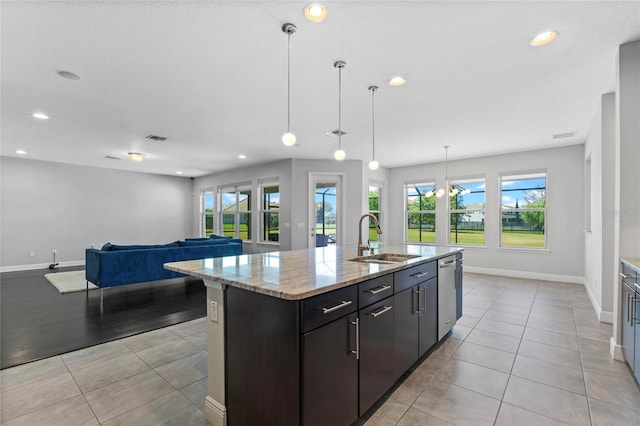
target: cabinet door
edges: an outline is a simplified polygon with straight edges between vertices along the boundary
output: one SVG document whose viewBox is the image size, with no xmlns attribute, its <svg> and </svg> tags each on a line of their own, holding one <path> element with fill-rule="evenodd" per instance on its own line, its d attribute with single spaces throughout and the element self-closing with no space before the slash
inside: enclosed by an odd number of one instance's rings
<svg viewBox="0 0 640 426">
<path fill-rule="evenodd" d="M 456 263 L 455 276 L 456 298 L 456 320 L 460 319 L 463 315 L 462 310 L 463 302 L 462 297 L 463 299 L 463 276 L 462 259 L 457 258 Z"/>
<path fill-rule="evenodd" d="M 622 290 L 623 288 L 622 299 L 622 316 L 621 320 L 622 328 L 622 346 L 624 358 L 631 368 L 631 369 L 635 371 L 634 362 L 635 357 L 634 354 L 634 346 L 635 348 L 634 340 L 633 311 L 633 301 L 634 293 L 623 281 Z"/>
<path fill-rule="evenodd" d="M 399 377 L 412 366 L 419 357 L 418 336 L 419 331 L 418 327 L 419 305 L 419 286 L 415 286 L 394 295 L 395 303 L 395 354 L 396 376 Z"/>
<path fill-rule="evenodd" d="M 394 297 L 390 297 L 359 311 L 360 334 L 360 415 L 364 414 L 394 383 L 397 378 L 394 366 L 395 346 L 394 342 L 395 320 Z"/>
<path fill-rule="evenodd" d="M 303 354 L 302 413 L 304 425 L 351 425 L 358 417 L 358 360 L 355 352 L 357 348 L 356 336 L 357 322 L 357 315 L 355 313 L 348 316 L 341 318 L 303 335 Z"/>
<path fill-rule="evenodd" d="M 455 272 L 455 256 L 450 256 L 442 258 L 438 262 L 438 317 L 438 339 L 442 339 L 451 329 L 456 324 L 456 295 Z"/>
<path fill-rule="evenodd" d="M 419 320 L 419 356 L 423 355 L 438 341 L 438 280 L 434 278 L 419 285 L 420 290 L 421 304 L 422 311 Z"/>
<path fill-rule="evenodd" d="M 634 292 L 634 298 L 631 304 L 632 311 L 630 316 L 634 331 L 634 341 L 635 339 L 634 348 L 634 362 L 629 361 L 629 365 L 630 364 L 637 380 L 640 381 L 640 292 Z M 623 325 L 624 328 L 624 322 Z"/>
</svg>

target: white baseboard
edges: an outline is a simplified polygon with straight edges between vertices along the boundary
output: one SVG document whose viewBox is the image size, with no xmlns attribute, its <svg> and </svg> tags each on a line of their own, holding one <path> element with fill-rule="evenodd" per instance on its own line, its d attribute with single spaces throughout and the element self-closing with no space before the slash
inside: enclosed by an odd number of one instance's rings
<svg viewBox="0 0 640 426">
<path fill-rule="evenodd" d="M 41 269 L 47 269 L 51 263 L 42 263 L 40 264 L 32 264 L 22 265 L 4 266 L 0 267 L 0 272 L 8 272 L 23 271 Z M 78 260 L 76 261 L 72 261 L 58 262 L 58 267 L 81 266 L 85 265 L 85 260 Z"/>
<path fill-rule="evenodd" d="M 586 278 L 583 279 L 585 289 L 589 297 L 591 304 L 595 311 L 599 321 L 605 323 L 613 324 L 613 312 L 607 311 L 603 311 L 597 299 L 593 293 Z"/>
<path fill-rule="evenodd" d="M 205 416 L 208 424 L 215 426 L 226 426 L 227 424 L 226 407 L 211 397 L 212 396 L 207 395 L 205 399 Z"/>
<path fill-rule="evenodd" d="M 464 265 L 464 270 L 467 272 L 491 275 L 496 275 L 517 278 L 533 279 L 547 281 L 551 281 L 567 283 L 571 283 L 584 284 L 584 277 L 550 274 L 524 271 L 489 268 L 479 267 Z"/>
<path fill-rule="evenodd" d="M 613 359 L 616 360 L 620 361 L 624 361 L 624 358 L 622 350 L 622 346 L 617 344 L 615 338 L 616 337 L 611 337 L 610 342 L 610 353 Z"/>
</svg>

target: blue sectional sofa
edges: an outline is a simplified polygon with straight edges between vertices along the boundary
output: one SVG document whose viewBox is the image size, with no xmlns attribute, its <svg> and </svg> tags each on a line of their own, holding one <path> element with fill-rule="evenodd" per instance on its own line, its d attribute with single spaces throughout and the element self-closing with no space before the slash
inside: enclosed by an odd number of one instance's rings
<svg viewBox="0 0 640 426">
<path fill-rule="evenodd" d="M 162 245 L 118 245 L 107 243 L 100 249 L 86 248 L 85 266 L 86 270 L 86 280 L 102 288 L 180 277 L 185 275 L 164 269 L 163 264 L 169 262 L 237 255 L 242 254 L 242 240 L 212 235 L 212 238 L 193 238 Z"/>
</svg>

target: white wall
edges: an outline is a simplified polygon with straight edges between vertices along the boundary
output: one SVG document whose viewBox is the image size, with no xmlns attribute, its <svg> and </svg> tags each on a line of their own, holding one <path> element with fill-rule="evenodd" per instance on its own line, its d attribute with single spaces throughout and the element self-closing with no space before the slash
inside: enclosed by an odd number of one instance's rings
<svg viewBox="0 0 640 426">
<path fill-rule="evenodd" d="M 279 178 L 281 196 L 280 207 L 280 244 L 257 243 L 255 236 L 253 242 L 245 244 L 245 252 L 249 253 L 276 250 L 285 250 L 307 248 L 309 237 L 309 213 L 309 173 L 338 174 L 343 175 L 345 209 L 344 220 L 344 244 L 356 244 L 358 233 L 357 227 L 359 216 L 368 210 L 367 191 L 370 177 L 385 187 L 388 171 L 383 168 L 375 172 L 362 170 L 367 166 L 360 160 L 347 160 L 340 162 L 333 160 L 296 160 L 288 159 L 263 165 L 246 167 L 196 178 L 194 182 L 194 191 L 196 195 L 193 200 L 194 226 L 192 232 L 195 236 L 199 231 L 199 194 L 202 189 L 212 189 L 216 194 L 219 187 L 231 184 L 251 182 L 255 195 L 252 210 L 258 212 L 258 183 L 260 179 L 271 178 Z M 259 230 L 259 216 L 252 215 L 253 229 Z"/>
<path fill-rule="evenodd" d="M 584 178 L 591 180 L 586 189 L 591 191 L 586 202 L 590 201 L 591 229 L 587 229 L 585 233 L 585 283 L 593 306 L 600 320 L 607 322 L 613 322 L 613 288 L 616 281 L 612 279 L 614 260 L 613 254 L 614 198 L 614 184 L 615 166 L 614 159 L 615 137 L 615 95 L 612 93 L 603 95 L 591 125 L 590 132 L 585 143 L 585 161 L 590 158 L 591 164 L 591 175 Z"/>
<path fill-rule="evenodd" d="M 202 190 L 207 189 L 213 190 L 216 195 L 219 188 L 235 184 L 250 183 L 254 194 L 252 206 L 252 229 L 256 231 L 253 236 L 253 243 L 244 243 L 244 252 L 250 253 L 291 249 L 291 214 L 293 202 L 291 197 L 292 173 L 292 160 L 288 159 L 255 166 L 249 166 L 196 178 L 194 182 L 193 213 L 193 221 L 192 236 L 200 235 L 200 194 Z M 280 231 L 278 243 L 257 243 L 260 219 L 259 214 L 260 202 L 258 188 L 259 182 L 265 179 L 277 179 L 279 183 L 280 195 L 280 207 L 279 211 Z M 216 234 L 222 234 L 221 230 L 217 228 L 218 224 L 218 209 L 217 202 L 214 220 L 214 226 Z"/>
<path fill-rule="evenodd" d="M 470 247 L 465 250 L 465 265 L 486 272 L 504 272 L 524 276 L 581 282 L 584 275 L 584 221 L 583 217 L 584 197 L 584 164 L 583 144 L 560 148 L 476 158 L 449 162 L 449 179 L 479 176 L 484 176 L 486 181 L 485 244 L 484 248 Z M 547 169 L 547 250 L 542 251 L 503 249 L 499 248 L 500 205 L 499 172 L 514 172 Z M 436 179 L 437 186 L 444 181 L 444 162 L 424 165 L 391 169 L 389 186 L 391 223 L 388 235 L 390 242 L 402 242 L 404 230 L 404 183 Z M 439 229 L 446 227 L 446 199 L 438 199 L 436 224 Z M 444 244 L 446 236 L 439 232 L 437 244 Z"/>
<path fill-rule="evenodd" d="M 3 271 L 39 267 L 52 262 L 52 251 L 57 249 L 57 261 L 69 264 L 83 264 L 85 256 L 84 250 L 92 244 L 110 242 L 124 244 L 147 244 L 166 243 L 184 238 L 192 228 L 191 191 L 192 183 L 186 178 L 129 172 L 7 157 L 0 157 L 1 179 L 1 211 L 0 266 Z M 36 256 L 29 256 L 29 252 L 34 252 Z"/>
</svg>

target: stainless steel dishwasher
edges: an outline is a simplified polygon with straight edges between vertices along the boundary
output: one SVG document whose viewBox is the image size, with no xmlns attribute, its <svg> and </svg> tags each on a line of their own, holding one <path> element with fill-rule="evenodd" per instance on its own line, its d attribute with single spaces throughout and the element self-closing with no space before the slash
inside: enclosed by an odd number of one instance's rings
<svg viewBox="0 0 640 426">
<path fill-rule="evenodd" d="M 456 284 L 455 279 L 456 257 L 453 255 L 442 258 L 438 261 L 438 340 L 440 340 L 449 332 L 456 322 Z"/>
</svg>

